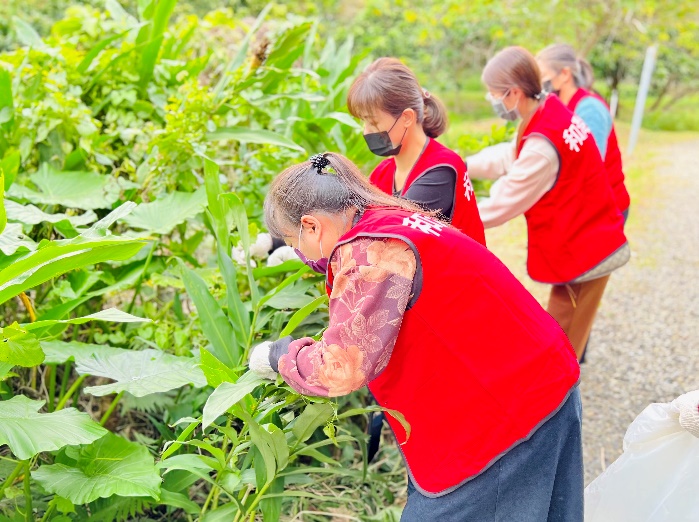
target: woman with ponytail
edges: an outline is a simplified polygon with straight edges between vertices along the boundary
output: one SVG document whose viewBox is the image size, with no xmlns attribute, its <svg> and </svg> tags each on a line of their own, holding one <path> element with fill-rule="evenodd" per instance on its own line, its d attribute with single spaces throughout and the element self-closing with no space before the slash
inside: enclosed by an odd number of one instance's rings
<svg viewBox="0 0 699 522">
<path fill-rule="evenodd" d="M 567 107 L 582 119 L 590 130 L 603 159 L 608 180 L 613 192 L 617 206 L 626 220 L 628 216 L 630 201 L 629 194 L 625 186 L 622 159 L 611 115 L 604 99 L 592 90 L 593 72 L 589 63 L 582 58 L 577 57 L 575 51 L 571 46 L 563 44 L 554 44 L 547 47 L 536 56 L 541 71 L 544 91 L 555 93 Z"/>
<path fill-rule="evenodd" d="M 304 395 L 336 397 L 368 386 L 379 405 L 386 409 L 388 421 L 400 445 L 413 488 L 401 518 L 402 522 L 493 520 L 583 522 L 583 488 L 579 370 L 572 347 L 561 328 L 493 254 L 455 228 L 420 210 L 414 203 L 388 195 L 371 185 L 353 164 L 341 155 L 326 152 L 285 170 L 272 182 L 264 204 L 265 222 L 272 235 L 283 238 L 314 270 L 326 273 L 326 289 L 329 296 L 329 323 L 320 340 L 286 338 L 257 345 L 251 353 L 250 370 L 274 380 L 279 373 L 287 384 Z M 397 419 L 396 410 L 406 419 L 409 429 Z"/>
<path fill-rule="evenodd" d="M 380 58 L 371 64 L 353 83 L 349 91 L 347 102 L 350 113 L 364 122 L 364 135 L 368 146 L 375 154 L 388 158 L 379 164 L 370 176 L 371 182 L 386 193 L 415 201 L 428 210 L 439 212 L 441 216 L 473 239 L 485 245 L 484 231 L 478 212 L 475 195 L 463 161 L 458 154 L 435 141 L 447 128 L 447 115 L 444 106 L 434 95 L 421 87 L 415 75 L 406 65 L 394 58 Z"/>
<path fill-rule="evenodd" d="M 567 334 L 579 358 L 583 354 L 596 312 L 611 272 L 626 263 L 631 255 L 623 230 L 623 218 L 615 202 L 599 152 L 585 123 L 564 106 L 558 97 L 542 92 L 541 75 L 536 60 L 527 50 L 520 47 L 508 47 L 493 57 L 486 65 L 482 77 L 495 112 L 507 121 L 521 120 L 514 143 L 499 144 L 485 149 L 467 160 L 472 176 L 495 179 L 489 198 L 480 201 L 479 208 L 485 228 L 497 226 L 521 214 L 526 217 L 528 232 L 528 274 L 536 281 L 552 284 L 548 310 Z"/>
</svg>

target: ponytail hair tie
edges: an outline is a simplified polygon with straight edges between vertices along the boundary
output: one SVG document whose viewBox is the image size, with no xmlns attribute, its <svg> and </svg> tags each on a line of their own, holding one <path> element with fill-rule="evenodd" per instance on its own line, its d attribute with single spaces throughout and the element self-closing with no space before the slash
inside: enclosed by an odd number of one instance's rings
<svg viewBox="0 0 699 522">
<path fill-rule="evenodd" d="M 330 163 L 329 159 L 324 155 L 327 153 L 321 153 L 312 156 L 309 160 L 313 168 L 315 168 L 318 174 L 322 174 L 323 169 L 329 165 Z"/>
<path fill-rule="evenodd" d="M 534 99 L 538 100 L 539 101 L 546 97 L 546 92 L 542 90 L 540 93 L 534 95 Z"/>
<path fill-rule="evenodd" d="M 429 99 L 431 96 L 430 92 L 423 88 L 422 90 L 423 92 L 423 98 L 425 99 Z"/>
</svg>

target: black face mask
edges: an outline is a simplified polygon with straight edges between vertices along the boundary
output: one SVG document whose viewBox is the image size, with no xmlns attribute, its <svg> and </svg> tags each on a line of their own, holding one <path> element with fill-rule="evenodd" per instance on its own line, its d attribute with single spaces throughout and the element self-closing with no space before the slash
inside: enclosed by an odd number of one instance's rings
<svg viewBox="0 0 699 522">
<path fill-rule="evenodd" d="M 560 97 L 560 89 L 558 90 L 554 90 L 553 86 L 552 81 L 548 80 L 544 82 L 543 81 L 542 89 L 547 93 L 555 94 L 556 96 Z"/>
<path fill-rule="evenodd" d="M 402 146 L 402 142 L 408 128 L 406 128 L 400 143 L 395 147 L 394 147 L 389 135 L 390 132 L 400 118 L 400 115 L 394 122 L 392 126 L 388 131 L 384 131 L 373 133 L 364 134 L 365 140 L 369 148 L 374 154 L 385 157 L 388 156 L 396 156 L 400 151 Z"/>
</svg>

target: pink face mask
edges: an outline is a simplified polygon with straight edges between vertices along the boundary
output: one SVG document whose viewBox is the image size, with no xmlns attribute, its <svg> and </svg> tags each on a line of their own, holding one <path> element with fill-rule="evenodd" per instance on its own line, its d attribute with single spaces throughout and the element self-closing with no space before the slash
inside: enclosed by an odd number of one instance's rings
<svg viewBox="0 0 699 522">
<path fill-rule="evenodd" d="M 297 248 L 293 249 L 297 255 L 303 263 L 310 267 L 314 272 L 325 275 L 327 272 L 329 261 L 327 257 L 322 257 L 316 261 L 310 260 Z M 301 225 L 298 238 L 298 245 L 300 246 L 301 239 L 301 235 L 303 230 L 303 225 Z M 322 247 L 322 240 L 320 243 L 321 256 L 323 256 Z"/>
</svg>

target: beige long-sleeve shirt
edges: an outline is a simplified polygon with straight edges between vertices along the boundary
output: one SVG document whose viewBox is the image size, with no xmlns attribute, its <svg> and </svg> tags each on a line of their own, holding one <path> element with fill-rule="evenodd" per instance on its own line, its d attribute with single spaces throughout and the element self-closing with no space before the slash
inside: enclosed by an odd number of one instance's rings
<svg viewBox="0 0 699 522">
<path fill-rule="evenodd" d="M 553 187 L 559 171 L 560 163 L 557 152 L 551 143 L 543 137 L 531 136 L 525 141 L 519 156 L 516 158 L 516 142 L 506 142 L 489 147 L 466 159 L 469 174 L 472 178 L 495 179 L 490 191 L 490 197 L 479 200 L 478 207 L 485 228 L 496 227 L 527 211 Z"/>
<path fill-rule="evenodd" d="M 478 206 L 484 228 L 491 228 L 502 224 L 527 211 L 552 188 L 556 181 L 560 166 L 560 162 L 557 151 L 549 141 L 542 137 L 532 136 L 525 141 L 519 156 L 516 159 L 516 142 L 501 143 L 487 148 L 466 159 L 469 175 L 473 178 L 497 179 L 490 189 L 490 197 L 479 201 Z M 607 275 L 627 262 L 630 256 L 630 250 L 627 242 L 625 245 L 595 267 L 572 282 L 574 283 L 587 281 Z"/>
</svg>

